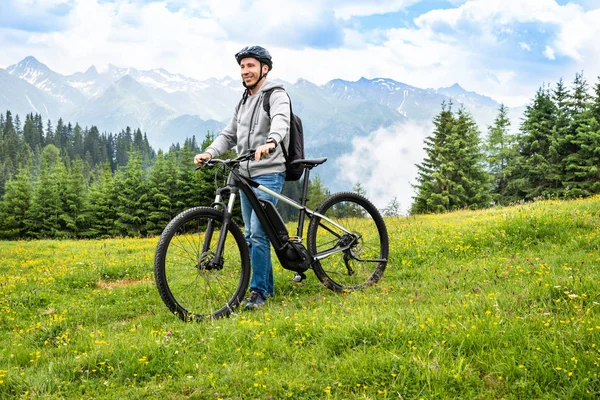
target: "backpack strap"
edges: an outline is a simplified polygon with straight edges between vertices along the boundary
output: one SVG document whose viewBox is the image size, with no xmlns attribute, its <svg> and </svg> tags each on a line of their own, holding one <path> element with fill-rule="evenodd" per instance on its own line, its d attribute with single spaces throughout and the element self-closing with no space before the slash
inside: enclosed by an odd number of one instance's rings
<svg viewBox="0 0 600 400">
<path fill-rule="evenodd" d="M 263 100 L 263 108 L 264 110 L 267 114 L 270 120 L 271 117 L 270 114 L 270 98 L 273 91 L 279 90 L 283 91 L 287 93 L 283 88 L 279 87 L 275 87 L 268 90 L 264 92 Z M 291 109 L 291 98 L 290 100 L 290 111 Z M 289 94 L 288 97 L 289 99 Z"/>
<path fill-rule="evenodd" d="M 271 119 L 270 110 L 270 98 L 273 91 L 278 90 L 284 91 L 288 96 L 290 107 L 290 128 L 289 132 L 291 132 L 291 128 L 293 123 L 293 117 L 294 119 L 293 113 L 291 99 L 287 93 L 284 88 L 279 87 L 275 87 L 268 90 L 264 92 L 263 100 L 263 109 L 267 114 L 270 120 Z M 289 159 L 288 152 L 283 143 L 281 147 L 286 163 Z M 291 142 L 291 137 L 290 140 Z"/>
</svg>

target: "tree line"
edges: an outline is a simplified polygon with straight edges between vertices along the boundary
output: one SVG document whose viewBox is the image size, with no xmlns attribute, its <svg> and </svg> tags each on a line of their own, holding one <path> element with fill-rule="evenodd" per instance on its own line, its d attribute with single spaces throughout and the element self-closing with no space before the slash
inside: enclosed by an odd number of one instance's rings
<svg viewBox="0 0 600 400">
<path fill-rule="evenodd" d="M 564 199 L 590 196 L 600 192 L 600 81 L 595 85 L 590 94 L 590 88 L 582 73 L 578 73 L 569 88 L 561 78 L 554 87 L 544 85 L 538 89 L 532 101 L 527 105 L 518 130 L 511 133 L 507 107 L 501 105 L 494 123 L 488 127 L 487 137 L 483 140 L 480 132 L 471 115 L 463 107 L 453 111 L 452 103 L 443 104 L 440 112 L 434 119 L 434 131 L 425 141 L 426 156 L 418 167 L 418 174 L 415 185 L 416 193 L 410 212 L 414 214 L 444 212 L 466 208 L 483 208 L 495 205 L 507 205 L 522 201 L 553 198 Z"/>
<path fill-rule="evenodd" d="M 82 129 L 79 125 L 66 124 L 60 118 L 55 128 L 49 120 L 44 127 L 40 115 L 28 114 L 22 127 L 19 118 L 8 112 L 0 115 L 0 193 L 2 197 L 0 204 L 0 238 L 8 239 L 31 238 L 102 238 L 120 236 L 143 236 L 159 234 L 173 217 L 185 209 L 201 205 L 209 205 L 214 201 L 215 180 L 223 185 L 226 178 L 208 169 L 195 170 L 192 157 L 213 141 L 214 135 L 209 131 L 200 145 L 194 136 L 171 146 L 168 151 L 155 151 L 149 144 L 145 133 L 128 127 L 117 134 L 101 133 L 96 126 Z M 318 177 L 310 181 L 311 207 L 323 199 L 328 192 Z M 299 181 L 285 186 L 284 192 L 289 196 L 299 198 L 301 190 Z M 281 211 L 286 220 L 294 217 L 295 209 L 281 206 Z M 222 156 L 231 157 L 233 152 Z M 238 201 L 237 215 L 240 215 Z"/>
<path fill-rule="evenodd" d="M 44 127 L 40 114 L 27 114 L 24 125 L 8 111 L 0 116 L 0 238 L 36 238 L 142 236 L 158 234 L 175 215 L 187 208 L 212 204 L 216 179 L 213 170 L 194 171 L 192 157 L 213 141 L 213 133 L 208 133 L 200 145 L 194 136 L 174 145 L 167 151 L 156 151 L 150 146 L 145 133 L 127 127 L 117 134 L 102 133 L 94 126 L 83 128 L 59 119 L 55 128 L 49 119 Z M 543 198 L 569 198 L 594 195 L 600 191 L 600 81 L 591 92 L 581 72 L 568 88 L 561 79 L 554 87 L 542 86 L 526 108 L 517 132 L 512 133 L 507 108 L 502 104 L 484 140 L 471 114 L 463 108 L 455 110 L 452 103 L 444 104 L 434 119 L 434 132 L 425 140 L 426 157 L 418 167 L 415 196 L 410 213 L 444 212 L 465 208 L 481 208 Z M 317 175 L 309 184 L 309 208 L 314 209 L 329 193 Z M 283 193 L 292 198 L 300 199 L 301 182 L 287 182 Z M 295 218 L 295 209 L 280 203 L 278 207 L 286 221 Z M 382 212 L 387 215 L 398 215 L 396 198 Z M 364 191 L 358 182 L 354 190 Z"/>
</svg>

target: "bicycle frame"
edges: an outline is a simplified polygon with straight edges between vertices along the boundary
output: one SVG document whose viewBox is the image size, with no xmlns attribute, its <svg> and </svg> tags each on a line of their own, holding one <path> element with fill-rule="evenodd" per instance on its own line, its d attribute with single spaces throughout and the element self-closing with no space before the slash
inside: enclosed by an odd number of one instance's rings
<svg viewBox="0 0 600 400">
<path fill-rule="evenodd" d="M 239 190 L 243 192 L 257 216 L 282 265 L 286 265 L 287 257 L 285 252 L 290 237 L 280 237 L 272 227 L 272 223 L 253 190 L 254 188 L 268 194 L 289 205 L 299 210 L 299 220 L 297 230 L 297 237 L 301 242 L 305 216 L 322 218 L 348 235 L 353 233 L 326 216 L 306 207 L 310 167 L 306 168 L 304 173 L 303 190 L 300 203 L 293 200 L 239 174 L 236 170 L 232 169 L 226 186 L 218 189 L 213 206 L 220 206 L 223 210 L 224 216 L 220 235 L 215 252 L 215 256 L 209 264 L 214 268 L 221 268 L 223 263 L 222 256 L 228 225 L 231 221 L 233 209 Z M 331 255 L 348 249 L 351 245 L 341 246 L 336 245 L 325 251 L 312 255 L 313 260 L 323 259 Z M 206 234 L 202 254 L 207 253 L 212 236 L 212 225 L 210 220 Z M 229 198 L 226 206 L 223 202 L 223 192 L 229 192 Z"/>
</svg>

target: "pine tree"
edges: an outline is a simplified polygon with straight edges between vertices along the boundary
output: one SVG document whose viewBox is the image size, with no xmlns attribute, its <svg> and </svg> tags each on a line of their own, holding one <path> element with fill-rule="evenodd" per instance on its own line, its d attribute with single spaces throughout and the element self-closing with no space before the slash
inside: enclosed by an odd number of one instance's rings
<svg viewBox="0 0 600 400">
<path fill-rule="evenodd" d="M 457 155 L 456 159 L 457 175 L 456 184 L 457 192 L 457 208 L 467 207 L 472 208 L 482 208 L 489 207 L 491 203 L 491 196 L 489 188 L 490 177 L 484 168 L 484 155 L 481 143 L 480 134 L 479 130 L 471 114 L 467 112 L 463 107 L 457 113 L 456 123 L 454 126 L 453 133 L 454 143 Z"/>
<path fill-rule="evenodd" d="M 89 237 L 104 238 L 110 237 L 116 235 L 115 221 L 117 220 L 117 214 L 118 194 L 109 164 L 105 163 L 100 172 L 97 180 L 92 184 L 90 188 L 88 220 L 88 228 L 85 235 Z"/>
<path fill-rule="evenodd" d="M 90 166 L 95 166 L 103 161 L 104 158 L 100 143 L 100 135 L 97 127 L 93 125 L 85 135 L 84 133 L 84 160 L 87 161 Z"/>
<path fill-rule="evenodd" d="M 11 112 L 7 111 L 0 138 L 0 197 L 4 194 L 5 183 L 14 177 L 17 171 L 17 167 L 19 162 L 19 151 L 20 145 L 19 137 L 16 130 Z"/>
<path fill-rule="evenodd" d="M 42 152 L 40 172 L 36 186 L 34 190 L 33 202 L 28 211 L 27 220 L 27 235 L 35 238 L 48 237 L 55 237 L 60 233 L 59 216 L 61 213 L 61 206 L 57 183 L 56 170 L 55 166 L 59 159 L 59 150 L 52 144 L 46 146 Z"/>
<path fill-rule="evenodd" d="M 452 102 L 447 106 L 442 102 L 442 111 L 433 119 L 434 129 L 433 134 L 427 137 L 424 142 L 426 155 L 421 164 L 417 165 L 418 172 L 417 179 L 417 184 L 412 186 L 417 190 L 411 209 L 412 214 L 442 212 L 449 209 L 450 202 L 448 197 L 450 181 L 447 171 L 446 164 L 449 157 L 447 146 L 452 133 L 454 121 L 454 116 L 451 108 Z"/>
<path fill-rule="evenodd" d="M 44 140 L 45 145 L 52 144 L 54 144 L 54 133 L 52 128 L 52 124 L 50 119 L 48 119 L 47 124 L 46 132 Z"/>
<path fill-rule="evenodd" d="M 575 78 L 568 102 L 570 117 L 567 134 L 563 139 L 562 147 L 565 151 L 562 165 L 564 174 L 562 178 L 565 189 L 564 196 L 569 197 L 589 196 L 591 194 L 589 181 L 597 169 L 598 164 L 588 165 L 590 156 L 593 156 L 593 151 L 582 151 L 582 145 L 588 148 L 595 146 L 599 143 L 591 133 L 595 131 L 594 121 L 587 83 L 584 78 L 582 73 L 578 73 Z"/>
<path fill-rule="evenodd" d="M 65 127 L 62 118 L 59 118 L 54 134 L 54 142 L 53 144 L 58 148 L 63 150 L 66 140 L 64 133 L 65 135 Z"/>
<path fill-rule="evenodd" d="M 141 157 L 139 153 L 131 153 L 129 157 L 129 162 L 121 173 L 117 174 L 117 181 L 116 181 L 118 197 L 117 212 L 117 219 L 115 222 L 115 226 L 119 234 L 126 236 L 144 236 L 147 232 L 146 222 L 150 204 L 146 180 L 141 165 Z"/>
<path fill-rule="evenodd" d="M 129 153 L 131 152 L 133 140 L 131 130 L 128 126 L 126 129 L 120 132 L 117 136 L 116 141 L 115 158 L 116 166 L 123 166 L 127 165 L 128 161 Z"/>
<path fill-rule="evenodd" d="M 537 92 L 531 104 L 527 105 L 517 141 L 518 153 L 511 164 L 512 174 L 506 190 L 507 196 L 514 201 L 521 199 L 531 200 L 538 197 L 555 195 L 560 188 L 560 166 L 553 163 L 555 156 L 551 156 L 551 148 L 555 139 L 556 114 L 556 107 L 547 88 L 541 87 Z"/>
<path fill-rule="evenodd" d="M 42 148 L 46 144 L 44 140 L 44 130 L 43 121 L 41 115 L 37 114 L 34 117 L 34 121 L 36 128 L 38 132 L 38 136 L 40 139 L 40 148 Z M 41 150 L 40 153 L 41 155 Z"/>
<path fill-rule="evenodd" d="M 15 115 L 15 120 L 14 125 L 17 136 L 21 136 L 23 133 L 21 129 L 21 124 L 20 117 L 17 115 Z"/>
<path fill-rule="evenodd" d="M 156 161 L 150 172 L 148 183 L 148 188 L 150 203 L 150 208 L 147 220 L 147 228 L 149 234 L 160 234 L 167 224 L 176 214 L 176 209 L 171 196 L 177 189 L 177 177 L 176 164 L 172 161 L 174 157 L 167 158 L 160 149 Z"/>
<path fill-rule="evenodd" d="M 63 236 L 78 237 L 85 228 L 85 223 L 86 219 L 85 212 L 87 207 L 86 200 L 86 191 L 83 173 L 83 162 L 80 160 L 75 160 L 68 171 L 63 162 L 58 162 L 56 175 L 59 191 L 59 195 L 61 202 L 61 212 L 59 216 L 60 228 Z"/>
<path fill-rule="evenodd" d="M 315 176 L 311 178 L 309 182 L 307 207 L 315 211 L 317 208 L 330 194 L 329 190 L 326 188 L 319 175 L 315 175 Z"/>
<path fill-rule="evenodd" d="M 490 206 L 491 198 L 489 187 L 489 176 L 483 168 L 484 157 L 480 141 L 479 131 L 471 115 L 461 108 L 455 117 L 450 109 L 443 104 L 441 113 L 434 119 L 435 133 L 426 139 L 426 148 L 427 156 L 422 165 L 418 165 L 419 172 L 417 188 L 418 192 L 411 210 L 412 213 L 442 212 L 454 210 L 466 207 L 473 208 L 480 208 Z"/>
<path fill-rule="evenodd" d="M 598 81 L 594 87 L 594 92 L 593 101 L 591 107 L 592 116 L 595 118 L 596 122 L 600 123 L 600 77 L 599 75 L 598 80 Z"/>
<path fill-rule="evenodd" d="M 43 144 L 43 138 L 39 133 L 36 127 L 33 115 L 27 115 L 25 123 L 23 133 L 24 140 L 30 147 L 35 153 L 35 148 L 41 148 Z"/>
<path fill-rule="evenodd" d="M 84 149 L 84 139 L 83 132 L 79 124 L 76 124 L 73 133 L 73 144 L 72 151 L 70 155 L 72 159 L 79 158 L 83 159 L 85 154 Z"/>
<path fill-rule="evenodd" d="M 3 201 L 0 205 L 0 237 L 9 239 L 24 238 L 26 231 L 26 221 L 32 198 L 32 184 L 28 166 L 21 166 L 18 173 L 14 179 L 7 182 Z"/>
<path fill-rule="evenodd" d="M 516 156 L 515 138 L 509 131 L 511 123 L 508 117 L 508 110 L 502 103 L 498 110 L 498 114 L 493 125 L 488 127 L 488 138 L 485 147 L 487 168 L 491 176 L 492 184 L 492 196 L 494 201 L 498 204 L 506 204 L 508 200 L 505 193 L 511 171 L 510 161 Z"/>
</svg>

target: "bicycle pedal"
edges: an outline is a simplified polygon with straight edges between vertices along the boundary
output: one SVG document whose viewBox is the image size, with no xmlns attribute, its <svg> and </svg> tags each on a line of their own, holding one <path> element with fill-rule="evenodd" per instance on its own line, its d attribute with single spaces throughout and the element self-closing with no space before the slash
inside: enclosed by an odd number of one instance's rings
<svg viewBox="0 0 600 400">
<path fill-rule="evenodd" d="M 302 243 L 302 237 L 298 236 L 292 236 L 287 240 L 290 242 L 298 243 Z"/>
<path fill-rule="evenodd" d="M 292 279 L 293 282 L 299 283 L 306 279 L 306 275 L 303 273 L 295 273 L 295 274 Z"/>
</svg>

